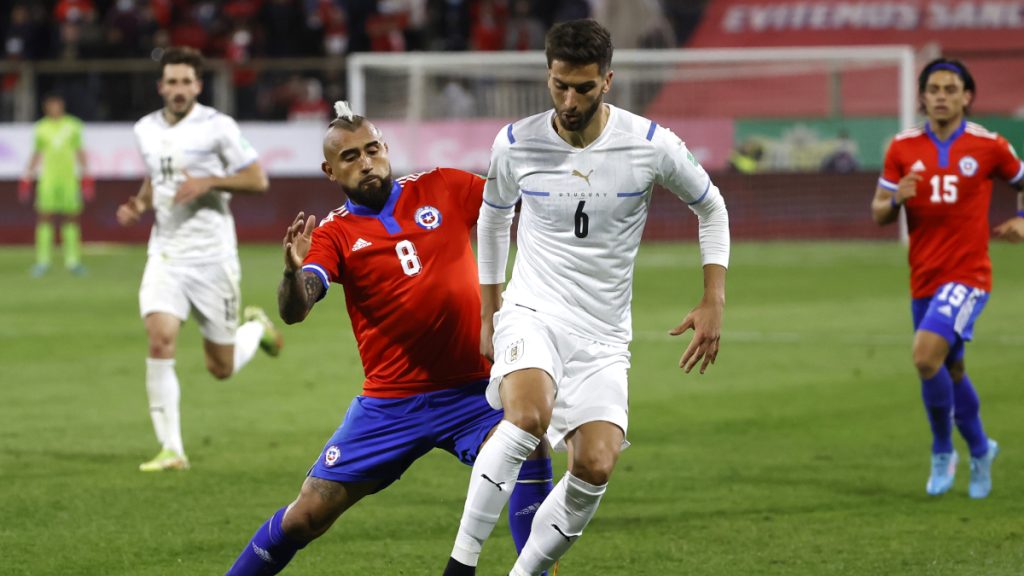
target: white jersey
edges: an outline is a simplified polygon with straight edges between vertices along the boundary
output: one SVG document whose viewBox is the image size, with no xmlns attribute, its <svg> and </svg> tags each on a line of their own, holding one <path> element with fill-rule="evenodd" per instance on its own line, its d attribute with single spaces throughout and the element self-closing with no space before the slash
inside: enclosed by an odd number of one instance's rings
<svg viewBox="0 0 1024 576">
<path fill-rule="evenodd" d="M 655 183 L 678 195 L 700 218 L 700 243 L 703 263 L 728 266 L 729 252 L 728 220 L 722 197 L 703 168 L 674 133 L 652 121 L 610 105 L 609 119 L 601 135 L 586 148 L 573 148 L 554 131 L 554 110 L 523 119 L 502 129 L 495 138 L 478 229 L 481 284 L 503 284 L 507 257 L 507 233 L 517 200 L 522 199 L 515 266 L 504 295 L 506 305 L 518 305 L 555 316 L 586 337 L 601 342 L 630 342 L 632 333 L 630 308 L 634 264 Z"/>
<path fill-rule="evenodd" d="M 209 262 L 237 256 L 237 243 L 233 218 L 229 208 L 231 193 L 215 190 L 187 204 L 177 204 L 173 201 L 179 185 L 186 179 L 186 172 L 193 177 L 221 177 L 238 171 L 258 159 L 258 153 L 241 135 L 238 125 L 232 118 L 197 102 L 187 116 L 172 126 L 165 119 L 161 109 L 140 119 L 134 127 L 138 146 L 148 171 L 153 191 L 153 205 L 156 217 L 149 241 L 148 255 L 173 262 Z"/>
</svg>

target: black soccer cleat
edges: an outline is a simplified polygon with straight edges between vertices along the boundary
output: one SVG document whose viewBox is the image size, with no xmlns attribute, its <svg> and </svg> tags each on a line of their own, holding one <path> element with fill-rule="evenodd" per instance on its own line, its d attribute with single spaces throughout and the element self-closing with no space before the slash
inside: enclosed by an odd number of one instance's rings
<svg viewBox="0 0 1024 576">
<path fill-rule="evenodd" d="M 465 565 L 450 557 L 448 563 L 442 576 L 475 576 L 476 572 L 476 567 Z"/>
</svg>

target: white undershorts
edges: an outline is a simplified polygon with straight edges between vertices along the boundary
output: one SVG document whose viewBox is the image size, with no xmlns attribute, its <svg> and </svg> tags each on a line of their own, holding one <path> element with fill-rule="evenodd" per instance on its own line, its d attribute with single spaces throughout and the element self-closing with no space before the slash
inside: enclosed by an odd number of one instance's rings
<svg viewBox="0 0 1024 576">
<path fill-rule="evenodd" d="M 630 366 L 630 355 L 627 344 L 601 343 L 575 334 L 555 318 L 520 306 L 506 303 L 495 316 L 494 361 L 486 393 L 489 404 L 496 409 L 502 408 L 499 389 L 503 376 L 529 367 L 546 371 L 555 383 L 556 395 L 551 421 L 547 431 L 548 440 L 555 450 L 565 451 L 565 437 L 585 423 L 596 421 L 607 421 L 621 428 L 625 436 L 628 425 L 628 370 Z"/>
<path fill-rule="evenodd" d="M 231 258 L 218 262 L 198 264 L 172 264 L 151 256 L 146 263 L 139 294 L 140 313 L 143 318 L 150 314 L 160 312 L 170 314 L 185 322 L 193 310 L 205 339 L 216 344 L 231 345 L 235 343 L 235 335 L 238 325 L 238 311 L 240 299 L 240 266 L 237 258 Z"/>
</svg>

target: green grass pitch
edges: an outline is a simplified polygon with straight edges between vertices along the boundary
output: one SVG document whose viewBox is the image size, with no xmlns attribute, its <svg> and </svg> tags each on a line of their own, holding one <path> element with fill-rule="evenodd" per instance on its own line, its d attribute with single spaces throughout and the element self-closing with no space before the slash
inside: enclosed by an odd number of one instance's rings
<svg viewBox="0 0 1024 576">
<path fill-rule="evenodd" d="M 910 357 L 911 334 L 905 251 L 894 243 L 767 243 L 734 246 L 721 355 L 705 376 L 685 375 L 675 366 L 688 339 L 665 335 L 698 300 L 701 283 L 696 245 L 644 245 L 638 260 L 635 288 L 630 441 L 596 519 L 563 561 L 560 576 L 660 575 L 1019 574 L 1024 562 L 1024 421 L 1021 417 L 1024 358 L 1024 247 L 993 245 L 997 285 L 966 356 L 969 372 L 979 389 L 987 430 L 1003 444 L 989 500 L 972 502 L 966 495 L 967 468 L 963 463 L 953 492 L 935 500 L 924 495 L 930 438 Z M 29 278 L 30 248 L 0 250 L 0 573 L 7 575 L 107 575 L 222 574 L 264 518 L 295 496 L 306 470 L 338 423 L 363 378 L 340 289 L 335 289 L 304 324 L 285 328 L 286 348 L 276 361 L 261 355 L 236 378 L 219 383 L 204 371 L 197 326 L 185 324 L 178 354 L 184 438 L 194 468 L 186 473 L 142 474 L 135 467 L 157 451 L 146 408 L 144 380 L 145 336 L 137 312 L 137 290 L 145 257 L 143 247 L 87 247 L 88 277 L 76 279 L 58 269 L 40 281 Z M 446 561 L 461 511 L 469 471 L 443 452 L 427 456 L 390 489 L 361 503 L 295 559 L 287 575 L 353 574 L 438 575 Z M 277 246 L 243 247 L 243 301 L 276 310 L 275 290 L 282 264 Z M 481 575 L 506 574 L 513 560 L 513 547 L 502 519 L 482 557 Z M 565 458 L 556 456 L 556 474 Z"/>
</svg>

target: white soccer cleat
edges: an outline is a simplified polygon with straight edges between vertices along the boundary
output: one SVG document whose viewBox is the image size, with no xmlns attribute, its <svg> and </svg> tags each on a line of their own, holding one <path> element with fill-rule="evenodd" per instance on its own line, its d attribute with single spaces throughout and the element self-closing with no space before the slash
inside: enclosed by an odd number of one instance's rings
<svg viewBox="0 0 1024 576">
<path fill-rule="evenodd" d="M 931 460 L 931 473 L 926 486 L 926 490 L 929 495 L 934 496 L 940 495 L 946 492 L 953 486 L 958 460 L 958 453 L 955 451 L 948 453 L 933 454 Z"/>
<path fill-rule="evenodd" d="M 991 466 L 999 451 L 999 447 L 996 441 L 988 439 L 988 450 L 985 455 L 977 458 L 971 457 L 970 473 L 969 494 L 970 498 L 979 499 L 986 498 L 992 490 L 991 470 Z"/>
<path fill-rule="evenodd" d="M 257 306 L 247 306 L 243 312 L 243 317 L 246 322 L 252 321 L 256 321 L 260 323 L 264 326 L 264 331 L 260 341 L 260 348 L 270 356 L 275 357 L 279 355 L 283 345 L 283 337 L 279 330 L 276 328 L 263 309 Z"/>
<path fill-rule="evenodd" d="M 143 463 L 139 465 L 139 470 L 143 472 L 156 472 L 168 470 L 187 470 L 190 466 L 188 459 L 184 454 L 180 454 L 171 450 L 164 449 L 151 460 Z"/>
</svg>

